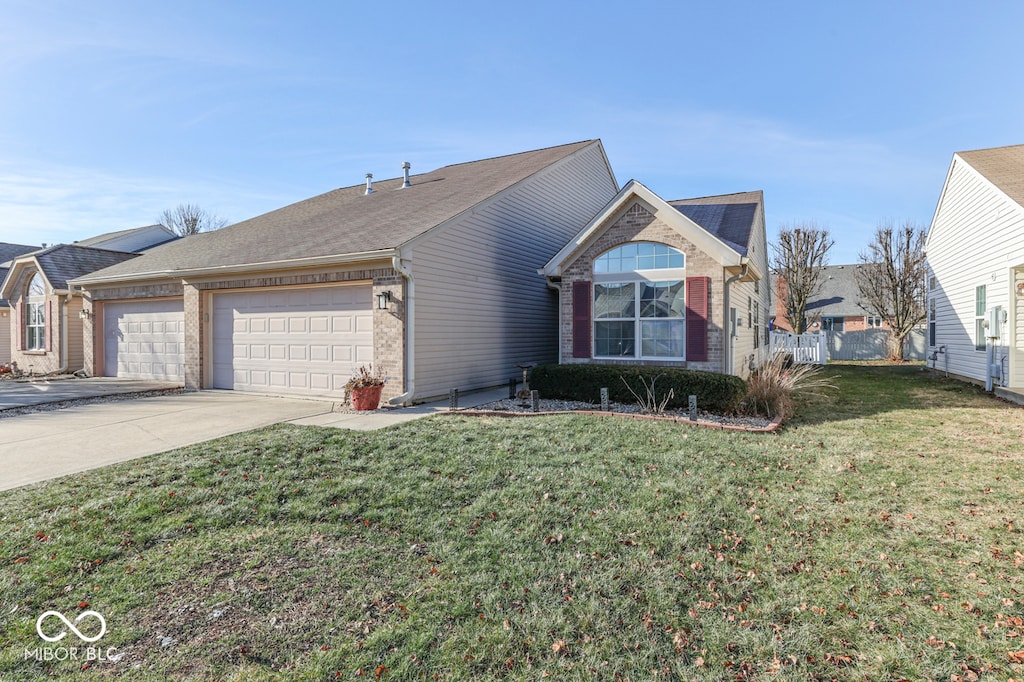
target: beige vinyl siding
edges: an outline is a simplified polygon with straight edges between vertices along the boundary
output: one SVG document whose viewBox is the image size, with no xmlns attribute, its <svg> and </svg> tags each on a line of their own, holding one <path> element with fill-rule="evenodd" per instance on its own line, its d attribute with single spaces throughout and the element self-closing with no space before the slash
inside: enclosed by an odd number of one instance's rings
<svg viewBox="0 0 1024 682">
<path fill-rule="evenodd" d="M 959 158 L 955 157 L 944 192 L 934 218 L 928 242 L 928 264 L 937 281 L 937 287 L 928 293 L 936 300 L 936 346 L 945 346 L 947 358 L 940 357 L 937 366 L 954 374 L 979 381 L 985 381 L 986 351 L 975 349 L 975 295 L 977 286 L 986 286 L 986 307 L 1002 306 L 1005 311 L 1009 303 L 1010 267 L 1024 262 L 1024 210 L 1006 197 Z M 1006 352 L 1008 326 L 1004 325 L 1002 339 L 996 354 L 997 362 Z"/>
<path fill-rule="evenodd" d="M 69 373 L 84 368 L 83 326 L 80 315 L 83 305 L 82 297 L 76 297 L 67 298 L 66 312 L 67 327 L 65 331 L 67 338 L 67 366 Z"/>
<path fill-rule="evenodd" d="M 450 388 L 469 389 L 502 384 L 520 373 L 515 365 L 527 362 L 556 362 L 558 349 L 557 295 L 536 272 L 610 200 L 618 190 L 599 145 L 595 143 L 508 190 L 455 223 L 435 231 L 414 246 L 412 256 L 415 285 L 415 399 L 446 394 Z"/>
</svg>

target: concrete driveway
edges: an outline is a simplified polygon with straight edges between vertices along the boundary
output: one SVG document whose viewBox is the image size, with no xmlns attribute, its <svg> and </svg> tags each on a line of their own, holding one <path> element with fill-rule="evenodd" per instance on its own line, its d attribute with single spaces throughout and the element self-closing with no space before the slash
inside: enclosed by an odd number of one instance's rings
<svg viewBox="0 0 1024 682">
<path fill-rule="evenodd" d="M 132 380 L 107 377 L 95 377 L 97 378 L 27 381 L 0 381 L 0 410 L 72 400 L 119 394 L 171 389 L 182 386 L 178 382 Z"/>
<path fill-rule="evenodd" d="M 331 413 L 333 402 L 271 397 L 225 391 L 204 391 L 140 398 L 123 401 L 81 404 L 64 409 L 0 418 L 0 491 L 83 471 L 276 423 Z M 79 385 L 83 381 L 53 382 Z"/>
</svg>

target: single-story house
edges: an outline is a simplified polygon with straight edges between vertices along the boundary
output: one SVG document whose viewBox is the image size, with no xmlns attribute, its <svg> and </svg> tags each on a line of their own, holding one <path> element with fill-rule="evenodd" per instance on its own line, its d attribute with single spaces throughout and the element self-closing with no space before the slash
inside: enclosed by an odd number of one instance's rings
<svg viewBox="0 0 1024 682">
<path fill-rule="evenodd" d="M 80 293 L 72 290 L 67 283 L 70 279 L 134 258 L 147 248 L 175 239 L 174 233 L 159 224 L 104 234 L 71 244 L 59 244 L 23 252 L 10 260 L 0 286 L 0 298 L 9 300 L 10 315 L 1 321 L 7 332 L 0 340 L 0 357 L 7 356 L 7 362 L 14 362 L 21 370 L 38 374 L 76 371 L 84 368 L 82 304 Z"/>
<path fill-rule="evenodd" d="M 888 329 L 881 318 L 867 313 L 861 304 L 856 274 L 862 264 L 823 266 L 820 287 L 806 305 L 807 332 L 825 331 L 830 332 L 861 331 L 871 329 Z M 772 294 L 773 304 L 772 328 L 792 332 L 793 328 L 786 316 L 785 305 L 785 280 L 777 276 Z"/>
<path fill-rule="evenodd" d="M 560 363 L 641 364 L 680 367 L 745 376 L 755 366 L 766 343 L 769 293 L 767 248 L 762 191 L 666 201 L 638 181 L 631 180 L 539 271 L 559 293 Z"/>
<path fill-rule="evenodd" d="M 405 163 L 400 177 L 337 189 L 234 225 L 160 246 L 143 255 L 72 280 L 85 299 L 85 364 L 94 375 L 175 378 L 191 389 L 216 388 L 299 395 L 342 396 L 346 383 L 359 366 L 372 364 L 390 377 L 383 396 L 395 403 L 408 403 L 447 394 L 450 388 L 468 389 L 503 384 L 518 373 L 517 364 L 557 360 L 556 298 L 536 272 L 613 197 L 619 188 L 599 139 L 448 166 L 413 176 Z"/>
<path fill-rule="evenodd" d="M 11 362 L 10 324 L 11 310 L 9 301 L 0 296 L 0 365 L 5 365 Z M 5 278 L 10 268 L 12 259 L 23 254 L 39 250 L 40 246 L 34 246 L 0 242 L 0 284 Z"/>
<path fill-rule="evenodd" d="M 1024 401 L 1024 144 L 954 153 L 926 241 L 927 269 L 929 366 L 967 380 L 985 384 L 1004 396 Z"/>
</svg>

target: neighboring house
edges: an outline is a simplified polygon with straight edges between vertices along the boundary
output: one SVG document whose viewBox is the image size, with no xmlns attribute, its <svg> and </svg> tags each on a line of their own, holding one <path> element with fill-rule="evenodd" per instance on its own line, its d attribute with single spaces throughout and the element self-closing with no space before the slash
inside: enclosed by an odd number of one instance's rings
<svg viewBox="0 0 1024 682">
<path fill-rule="evenodd" d="M 540 271 L 560 293 L 560 361 L 564 363 L 605 363 L 671 366 L 746 376 L 757 361 L 765 344 L 769 298 L 767 249 L 762 195 L 760 191 L 667 202 L 633 179 Z"/>
<path fill-rule="evenodd" d="M 2 321 L 7 331 L 7 346 L 8 361 L 13 361 L 23 371 L 39 374 L 76 371 L 84 368 L 82 305 L 81 295 L 69 286 L 68 280 L 134 258 L 144 249 L 175 239 L 173 233 L 158 225 L 105 234 L 72 244 L 59 244 L 21 254 L 11 260 L 0 286 L 0 298 L 9 300 L 10 317 Z M 0 346 L 0 356 L 4 356 L 4 348 Z"/>
<path fill-rule="evenodd" d="M 830 332 L 861 331 L 869 329 L 888 329 L 879 316 L 868 314 L 861 305 L 856 273 L 863 265 L 837 265 L 823 267 L 820 287 L 806 305 L 807 332 L 826 331 Z M 786 316 L 785 305 L 785 280 L 777 275 L 772 295 L 773 305 L 772 328 L 792 332 L 793 328 Z"/>
<path fill-rule="evenodd" d="M 0 365 L 6 365 L 11 361 L 10 324 L 11 309 L 8 301 L 0 295 Z M 41 247 L 0 242 L 0 283 L 2 283 L 10 268 L 12 258 L 37 250 Z"/>
<path fill-rule="evenodd" d="M 557 344 L 556 299 L 536 273 L 615 193 L 618 187 L 599 139 L 444 167 L 424 174 L 398 178 L 339 189 L 218 230 L 160 246 L 142 256 L 76 279 L 73 284 L 86 289 L 86 367 L 95 375 L 174 378 L 192 389 L 218 388 L 300 395 L 342 396 L 345 384 L 360 365 L 372 364 L 390 376 L 384 395 L 395 403 L 407 403 L 446 394 L 450 388 L 470 389 L 506 383 L 521 363 L 555 361 Z"/>
<path fill-rule="evenodd" d="M 1024 399 L 1024 145 L 954 153 L 927 238 L 929 365 L 964 379 L 989 384 L 1006 397 Z"/>
</svg>

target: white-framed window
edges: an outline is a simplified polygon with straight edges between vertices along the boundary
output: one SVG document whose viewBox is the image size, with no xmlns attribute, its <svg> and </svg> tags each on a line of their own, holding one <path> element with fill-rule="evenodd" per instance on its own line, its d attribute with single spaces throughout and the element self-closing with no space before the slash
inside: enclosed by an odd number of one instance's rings
<svg viewBox="0 0 1024 682">
<path fill-rule="evenodd" d="M 881 328 L 882 324 L 882 317 L 870 315 L 866 317 L 866 326 L 869 328 Z"/>
<path fill-rule="evenodd" d="M 672 359 L 681 361 L 685 356 L 685 256 L 681 251 L 660 243 L 640 242 L 615 247 L 594 260 L 593 307 L 594 357 L 602 358 Z"/>
<path fill-rule="evenodd" d="M 934 297 L 929 298 L 928 311 L 928 340 L 929 346 L 936 346 L 936 301 Z"/>
<path fill-rule="evenodd" d="M 844 327 L 844 317 L 821 317 L 821 328 L 823 331 L 834 332 L 842 332 Z"/>
<path fill-rule="evenodd" d="M 985 324 L 986 302 L 986 285 L 981 285 L 976 287 L 975 299 L 976 337 L 976 350 L 986 350 L 986 328 Z"/>
<path fill-rule="evenodd" d="M 756 349 L 760 347 L 761 328 L 760 321 L 759 301 L 753 301 L 753 328 L 754 348 Z"/>
<path fill-rule="evenodd" d="M 45 350 L 45 287 L 43 279 L 40 274 L 36 272 L 30 280 L 26 291 L 25 350 Z"/>
</svg>

